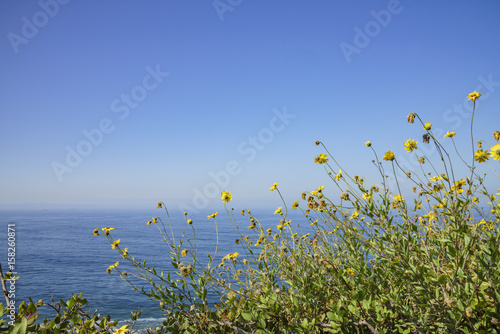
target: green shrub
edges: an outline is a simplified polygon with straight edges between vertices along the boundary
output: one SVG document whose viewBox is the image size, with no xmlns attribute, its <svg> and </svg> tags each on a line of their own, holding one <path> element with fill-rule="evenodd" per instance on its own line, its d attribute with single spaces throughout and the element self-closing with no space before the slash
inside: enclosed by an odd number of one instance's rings
<svg viewBox="0 0 500 334">
<path fill-rule="evenodd" d="M 92 334 L 97 333 L 108 333 L 121 334 L 129 331 L 128 327 L 133 326 L 140 315 L 140 311 L 134 312 L 131 317 L 132 323 L 121 327 L 115 330 L 118 321 L 111 321 L 110 316 L 100 316 L 90 309 L 86 310 L 87 304 L 87 300 L 80 295 L 73 295 L 67 302 L 61 300 L 47 304 L 40 300 L 36 303 L 31 300 L 28 304 L 21 302 L 17 311 L 11 320 L 9 316 L 9 321 L 0 319 L 0 333 L 18 334 L 31 333 L 51 334 L 68 333 Z M 45 318 L 40 322 L 36 322 L 39 317 L 39 312 L 41 307 L 47 307 L 52 309 L 56 314 L 53 319 Z M 0 303 L 0 317 L 10 314 L 9 308 Z"/>
<path fill-rule="evenodd" d="M 407 116 L 408 122 L 420 121 L 424 129 L 423 142 L 435 146 L 440 158 L 436 166 L 425 156 L 416 156 L 419 162 L 419 172 L 401 169 L 393 152 L 388 151 L 380 161 L 370 141 L 365 143 L 374 153 L 374 164 L 381 177 L 381 184 L 373 184 L 359 175 L 353 176 L 344 170 L 321 142 L 315 142 L 327 151 L 315 157 L 315 163 L 323 165 L 328 176 L 340 192 L 339 198 L 327 198 L 323 187 L 301 194 L 302 204 L 295 200 L 290 209 L 302 210 L 305 222 L 312 226 L 312 232 L 305 234 L 289 220 L 288 208 L 275 182 L 270 190 L 277 191 L 284 204 L 274 212 L 280 220 L 275 229 L 264 229 L 257 218 L 244 209 L 240 213 L 249 217 L 249 236 L 241 233 L 232 209 L 226 207 L 233 195 L 225 191 L 220 195 L 229 218 L 240 235 L 234 252 L 224 256 L 221 263 L 214 263 L 218 248 L 203 265 L 196 254 L 196 236 L 192 243 L 184 237 L 187 228 L 195 229 L 186 213 L 184 233 L 178 240 L 174 235 L 168 211 L 162 202 L 157 206 L 165 209 L 170 231 L 159 216 L 147 223 L 155 225 L 169 246 L 174 274 L 165 273 L 136 260 L 112 238 L 108 229 L 103 229 L 113 247 L 137 268 L 136 276 L 148 282 L 151 289 L 135 287 L 125 272 L 120 274 L 136 290 L 158 301 L 167 318 L 155 332 L 189 333 L 370 333 L 496 333 L 500 327 L 499 202 L 487 189 L 483 177 L 478 174 L 475 164 L 500 159 L 500 145 L 496 144 L 485 150 L 481 141 L 469 164 L 456 152 L 471 174 L 457 178 L 449 154 L 434 135 L 430 123 L 424 123 L 416 113 Z M 403 196 L 397 171 L 402 171 L 415 194 L 412 198 Z M 406 151 L 415 155 L 419 144 L 410 138 L 404 145 Z M 478 92 L 468 95 L 474 106 L 471 128 L 471 139 L 474 148 L 472 127 Z M 221 302 L 209 306 L 208 293 L 218 294 Z M 387 168 L 391 170 L 396 185 L 389 187 Z M 453 141 L 454 133 L 447 132 L 444 139 Z M 120 272 L 117 263 L 108 269 Z M 496 131 L 493 136 L 498 142 L 500 132 Z M 209 216 L 217 224 L 216 213 Z"/>
<path fill-rule="evenodd" d="M 472 153 L 463 158 L 455 147 L 455 152 L 467 169 L 467 175 L 457 176 L 449 154 L 439 140 L 453 140 L 454 133 L 449 132 L 442 138 L 435 138 L 430 123 L 424 122 L 414 112 L 406 117 L 409 123 L 420 122 L 424 128 L 423 144 L 434 145 L 439 155 L 437 163 L 425 156 L 415 156 L 419 162 L 418 171 L 402 169 L 394 152 L 386 151 L 381 162 L 371 143 L 365 143 L 374 153 L 373 164 L 380 174 L 380 181 L 378 185 L 358 175 L 352 176 L 340 165 L 321 142 L 315 142 L 326 151 L 315 157 L 315 163 L 322 165 L 340 195 L 328 198 L 323 186 L 300 195 L 302 202 L 296 201 L 290 206 L 290 210 L 301 210 L 304 216 L 302 225 L 309 224 L 312 232 L 306 233 L 290 219 L 289 207 L 283 199 L 276 183 L 269 189 L 278 193 L 284 205 L 275 211 L 279 221 L 274 229 L 265 229 L 250 211 L 242 210 L 241 215 L 250 222 L 243 234 L 233 209 L 227 207 L 233 195 L 225 190 L 221 196 L 228 217 L 239 235 L 233 253 L 226 254 L 218 263 L 218 238 L 214 253 L 203 260 L 197 253 L 195 226 L 186 212 L 184 231 L 179 238 L 174 235 L 169 213 L 163 201 L 157 204 L 166 212 L 165 222 L 158 216 L 147 223 L 157 228 L 169 248 L 172 267 L 165 271 L 147 265 L 146 261 L 139 261 L 111 235 L 112 228 L 95 229 L 94 234 L 104 233 L 114 249 L 138 270 L 135 274 L 120 271 L 118 262 L 108 268 L 108 273 L 116 270 L 132 288 L 158 302 L 166 317 L 161 326 L 149 333 L 326 333 L 498 333 L 500 326 L 500 246 L 499 231 L 500 201 L 487 189 L 484 176 L 478 174 L 476 163 L 487 165 L 490 160 L 500 160 L 500 144 L 489 145 L 484 141 L 477 142 L 478 149 L 474 151 L 473 123 L 476 103 L 481 94 L 474 92 L 468 95 L 474 106 L 471 124 Z M 405 150 L 412 155 L 419 151 L 417 141 L 410 139 L 404 143 Z M 136 286 L 130 277 L 142 279 L 147 286 Z M 214 305 L 209 304 L 209 295 L 219 296 L 219 302 Z M 409 184 L 414 195 L 402 191 L 401 186 Z M 186 237 L 187 228 L 193 231 L 192 241 Z M 217 213 L 209 216 L 217 227 Z M 500 133 L 496 131 L 492 136 L 498 142 Z M 395 182 L 391 183 L 387 174 L 391 174 Z M 401 174 L 407 179 L 400 182 Z"/>
</svg>

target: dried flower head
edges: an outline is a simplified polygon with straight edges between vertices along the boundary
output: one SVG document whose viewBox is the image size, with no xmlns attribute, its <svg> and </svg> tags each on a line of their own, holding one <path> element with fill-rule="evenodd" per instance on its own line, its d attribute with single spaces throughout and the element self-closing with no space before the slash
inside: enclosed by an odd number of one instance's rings
<svg viewBox="0 0 500 334">
<path fill-rule="evenodd" d="M 410 113 L 407 117 L 407 122 L 410 123 L 414 123 L 414 118 L 415 120 L 416 113 Z"/>
<path fill-rule="evenodd" d="M 493 137 L 494 137 L 496 141 L 499 141 L 500 137 L 500 131 L 496 131 L 493 133 Z"/>
<path fill-rule="evenodd" d="M 429 143 L 430 139 L 430 135 L 427 133 L 423 135 L 423 143 Z"/>
<path fill-rule="evenodd" d="M 340 198 L 343 200 L 349 201 L 350 200 L 349 195 L 350 194 L 346 191 L 345 191 L 340 194 Z"/>
</svg>

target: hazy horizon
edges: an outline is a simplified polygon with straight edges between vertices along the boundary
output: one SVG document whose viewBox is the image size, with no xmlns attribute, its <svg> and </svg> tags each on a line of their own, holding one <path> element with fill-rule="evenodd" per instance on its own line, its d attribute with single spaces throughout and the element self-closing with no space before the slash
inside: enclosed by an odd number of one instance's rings
<svg viewBox="0 0 500 334">
<path fill-rule="evenodd" d="M 380 157 L 390 149 L 405 168 L 418 169 L 416 158 L 403 150 L 403 142 L 411 138 L 419 142 L 418 154 L 439 159 L 434 147 L 422 144 L 422 125 L 406 123 L 406 116 L 412 111 L 433 124 L 433 131 L 451 153 L 455 150 L 443 133 L 456 130 L 455 142 L 461 151 L 471 155 L 470 126 L 472 107 L 466 95 L 475 90 L 481 93 L 474 122 L 475 140 L 484 139 L 492 143 L 492 133 L 499 129 L 500 84 L 499 1 L 436 2 L 403 0 L 347 2 L 233 1 L 218 0 L 200 3 L 165 1 L 136 2 L 128 1 L 86 2 L 55 0 L 42 0 L 34 2 L 3 1 L 0 5 L 1 58 L 0 94 L 0 210 L 67 208 L 87 209 L 154 208 L 158 201 L 166 201 L 174 209 L 190 209 L 202 212 L 223 210 L 219 192 L 233 192 L 232 208 L 281 207 L 281 198 L 268 188 L 276 181 L 288 205 L 299 198 L 301 193 L 325 185 L 325 193 L 336 197 L 339 191 L 313 157 L 326 151 L 313 143 L 320 139 L 350 175 L 359 174 L 379 183 L 380 178 L 371 162 L 374 157 L 364 144 L 369 139 Z M 496 187 L 499 181 L 490 177 L 486 185 Z"/>
</svg>

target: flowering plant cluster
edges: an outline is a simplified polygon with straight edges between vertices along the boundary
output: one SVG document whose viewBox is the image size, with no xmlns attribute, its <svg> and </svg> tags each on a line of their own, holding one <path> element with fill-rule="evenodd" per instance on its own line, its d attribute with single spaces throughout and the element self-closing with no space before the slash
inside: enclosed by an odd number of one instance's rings
<svg viewBox="0 0 500 334">
<path fill-rule="evenodd" d="M 474 142 L 472 131 L 476 102 L 481 95 L 475 91 L 468 96 L 473 105 L 471 126 L 472 152 L 463 158 L 456 148 L 454 140 L 455 132 L 447 132 L 443 138 L 435 138 L 431 122 L 423 122 L 417 113 L 407 115 L 408 123 L 420 122 L 424 131 L 421 143 L 435 146 L 439 156 L 437 163 L 425 155 L 419 156 L 419 142 L 410 138 L 401 145 L 408 154 L 415 154 L 419 165 L 416 171 L 402 168 L 395 153 L 387 150 L 380 161 L 371 141 L 365 143 L 374 155 L 373 164 L 380 174 L 380 183 L 373 183 L 359 175 L 352 175 L 338 163 L 336 159 L 319 140 L 315 143 L 326 151 L 314 157 L 314 162 L 323 166 L 339 195 L 327 195 L 325 186 L 301 194 L 301 201 L 291 203 L 291 210 L 302 211 L 303 219 L 297 224 L 290 217 L 289 207 L 279 191 L 278 183 L 274 183 L 269 190 L 277 192 L 284 204 L 273 212 L 277 217 L 275 228 L 265 228 L 249 210 L 240 210 L 249 222 L 247 229 L 240 230 L 241 224 L 228 206 L 234 196 L 228 191 L 221 192 L 221 199 L 230 220 L 239 235 L 232 252 L 223 256 L 221 261 L 216 261 L 218 240 L 215 252 L 202 262 L 197 256 L 195 241 L 187 247 L 184 235 L 177 241 L 158 217 L 153 220 L 170 247 L 173 270 L 165 273 L 138 261 L 122 250 L 115 240 L 108 234 L 109 243 L 138 269 L 138 276 L 150 284 L 151 290 L 135 287 L 117 266 L 111 266 L 135 289 L 158 301 L 166 316 L 162 326 L 154 330 L 158 333 L 485 333 L 498 333 L 500 326 L 500 200 L 486 188 L 485 176 L 480 175 L 476 163 L 487 165 L 498 176 L 490 161 L 500 160 L 500 143 Z M 449 139 L 470 174 L 457 177 L 450 155 L 441 143 Z M 210 294 L 218 296 L 219 302 L 212 306 L 206 297 Z M 186 214 L 186 228 L 191 227 L 195 236 L 195 226 Z M 401 174 L 412 189 L 402 189 Z M 217 226 L 217 212 L 207 217 Z M 493 139 L 499 141 L 500 131 L 494 131 Z M 163 202 L 157 206 L 165 209 L 170 224 L 170 218 Z M 394 182 L 390 182 L 386 170 L 393 176 Z M 302 227 L 307 224 L 307 234 Z"/>
<path fill-rule="evenodd" d="M 500 130 L 492 134 L 494 142 L 474 141 L 473 124 L 477 102 L 481 94 L 475 91 L 467 96 L 473 107 L 470 134 L 473 149 L 462 156 L 456 147 L 453 137 L 461 135 L 449 131 L 440 139 L 434 135 L 431 122 L 423 122 L 417 113 L 407 115 L 408 123 L 421 122 L 422 142 L 411 138 L 401 144 L 406 153 L 414 155 L 418 163 L 417 170 L 403 169 L 394 151 L 386 151 L 380 160 L 371 140 L 365 143 L 374 155 L 373 163 L 380 176 L 379 182 L 373 182 L 359 175 L 353 175 L 339 163 L 322 142 L 315 142 L 325 151 L 314 158 L 314 162 L 322 166 L 331 182 L 333 190 L 323 186 L 302 193 L 299 199 L 288 205 L 275 182 L 269 190 L 279 194 L 282 204 L 275 210 L 276 224 L 271 227 L 265 226 L 248 210 L 240 210 L 241 217 L 229 206 L 234 196 L 228 191 L 221 192 L 221 200 L 228 217 L 238 236 L 230 253 L 219 254 L 218 211 L 206 217 L 216 230 L 215 252 L 199 257 L 196 241 L 196 224 L 186 213 L 183 234 L 176 237 L 166 204 L 161 202 L 156 206 L 165 211 L 166 219 L 156 217 L 147 222 L 148 226 L 157 228 L 168 248 L 172 269 L 159 270 L 135 258 L 132 251 L 121 247 L 127 242 L 113 237 L 118 232 L 109 227 L 94 230 L 94 235 L 105 235 L 113 249 L 138 270 L 134 273 L 122 271 L 119 261 L 109 266 L 107 273 L 117 272 L 136 291 L 157 301 L 166 318 L 159 328 L 149 329 L 149 333 L 452 333 L 500 333 L 500 198 L 500 189 L 491 192 L 486 183 L 486 174 L 480 176 L 479 168 L 490 168 L 498 181 L 495 162 L 500 160 Z M 458 176 L 446 147 L 452 146 L 468 174 Z M 420 145 L 435 145 L 438 159 L 418 154 Z M 301 213 L 298 221 L 294 213 Z M 137 284 L 142 281 L 147 287 Z"/>
</svg>

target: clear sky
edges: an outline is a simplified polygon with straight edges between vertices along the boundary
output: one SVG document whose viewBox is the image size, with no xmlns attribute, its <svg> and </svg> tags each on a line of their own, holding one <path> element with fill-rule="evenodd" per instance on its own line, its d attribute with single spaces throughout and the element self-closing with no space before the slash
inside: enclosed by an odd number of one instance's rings
<svg viewBox="0 0 500 334">
<path fill-rule="evenodd" d="M 323 185 L 335 191 L 321 166 L 313 163 L 314 156 L 325 151 L 313 144 L 320 139 L 349 172 L 377 179 L 365 141 L 371 140 L 380 157 L 388 149 L 409 161 L 401 143 L 414 137 L 421 147 L 422 126 L 406 123 L 407 113 L 416 112 L 438 132 L 457 131 L 456 144 L 469 151 L 471 102 L 466 102 L 466 95 L 476 89 L 482 94 L 474 123 L 477 139 L 492 141 L 491 134 L 500 128 L 500 4 L 499 0 L 471 1 L 365 1 L 217 0 L 99 1 L 55 0 L 23 1 L 5 0 L 0 5 L 0 209 L 83 208 L 153 208 L 160 199 L 175 208 L 208 211 L 221 211 L 220 190 L 232 191 L 235 209 L 280 206 L 279 196 L 268 188 L 276 181 L 289 204 L 299 198 L 301 192 Z M 438 158 L 428 145 L 428 155 Z"/>
</svg>

